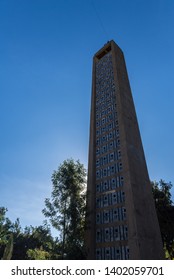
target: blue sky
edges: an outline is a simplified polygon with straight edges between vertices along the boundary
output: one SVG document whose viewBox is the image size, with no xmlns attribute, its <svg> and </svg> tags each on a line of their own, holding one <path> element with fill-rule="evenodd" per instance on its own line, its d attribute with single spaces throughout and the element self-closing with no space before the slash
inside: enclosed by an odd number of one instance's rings
<svg viewBox="0 0 174 280">
<path fill-rule="evenodd" d="M 173 160 L 174 156 L 174 131 L 173 127 L 174 85 L 174 1 L 166 0 L 77 0 L 0 0 L 0 128 L 1 132 L 0 141 L 0 206 L 8 207 L 8 215 L 13 221 L 19 216 L 22 225 L 40 225 L 44 219 L 41 211 L 44 206 L 44 199 L 50 196 L 51 190 L 51 174 L 63 160 L 70 158 L 79 159 L 87 168 L 92 66 L 92 58 L 95 52 L 103 46 L 108 40 L 113 39 L 122 49 L 125 55 L 127 67 L 144 147 L 150 178 L 157 181 L 161 178 L 174 184 Z"/>
</svg>

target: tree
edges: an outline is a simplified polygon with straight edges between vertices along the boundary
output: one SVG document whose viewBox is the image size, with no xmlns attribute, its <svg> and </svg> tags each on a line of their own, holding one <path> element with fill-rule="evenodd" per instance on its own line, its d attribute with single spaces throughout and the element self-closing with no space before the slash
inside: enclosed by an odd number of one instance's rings
<svg viewBox="0 0 174 280">
<path fill-rule="evenodd" d="M 170 191 L 172 187 L 172 186 L 171 182 L 167 183 L 165 181 L 161 180 L 160 179 L 159 183 L 155 182 L 152 182 L 152 186 L 153 194 L 159 222 L 162 238 L 164 247 L 166 254 L 166 258 L 173 259 L 174 257 L 174 208 L 173 203 L 171 199 L 171 195 Z"/>
<path fill-rule="evenodd" d="M 37 248 L 33 249 L 29 249 L 27 252 L 28 259 L 33 260 L 49 260 L 50 258 L 50 254 L 41 247 L 40 248 L 40 249 Z"/>
<path fill-rule="evenodd" d="M 32 226 L 26 227 L 22 232 L 22 229 L 18 235 L 14 234 L 14 251 L 12 257 L 12 259 L 18 260 L 35 259 L 57 259 L 59 255 L 55 252 L 58 246 L 58 240 L 55 241 L 51 235 L 50 229 L 48 225 L 45 223 L 42 225 L 34 227 Z"/>
<path fill-rule="evenodd" d="M 58 168 L 58 170 L 53 172 L 52 179 L 52 186 L 51 199 L 47 198 L 45 200 L 45 207 L 43 210 L 44 215 L 49 219 L 53 227 L 57 229 L 60 235 L 62 248 L 61 249 L 61 255 L 62 259 L 80 259 L 84 258 L 84 229 L 85 217 L 86 197 L 86 193 L 85 189 L 86 185 L 86 171 L 83 165 L 78 161 L 75 162 L 73 159 L 68 159 L 63 162 Z"/>
<path fill-rule="evenodd" d="M 13 225 L 12 223 L 6 216 L 7 209 L 4 207 L 0 207 L 0 259 L 11 259 L 12 254 L 13 250 Z"/>
<path fill-rule="evenodd" d="M 9 236 L 9 238 L 5 248 L 4 253 L 2 259 L 3 260 L 10 260 L 12 258 L 13 248 L 13 235 L 12 232 Z"/>
<path fill-rule="evenodd" d="M 51 235 L 50 226 L 44 221 L 43 225 L 37 226 L 36 227 L 30 226 L 25 227 L 24 230 L 21 228 L 19 218 L 13 224 L 6 216 L 7 209 L 4 207 L 0 207 L 0 259 L 6 260 L 9 259 L 16 260 L 39 259 L 60 259 L 60 243 L 58 239 L 54 239 Z"/>
</svg>

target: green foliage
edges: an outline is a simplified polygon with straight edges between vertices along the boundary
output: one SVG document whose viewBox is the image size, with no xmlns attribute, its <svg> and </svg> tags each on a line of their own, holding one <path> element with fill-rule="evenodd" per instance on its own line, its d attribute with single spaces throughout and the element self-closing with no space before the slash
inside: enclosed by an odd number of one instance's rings
<svg viewBox="0 0 174 280">
<path fill-rule="evenodd" d="M 43 225 L 35 227 L 31 226 L 29 227 L 25 227 L 24 231 L 21 231 L 19 235 L 17 236 L 16 237 L 14 247 L 14 252 L 12 258 L 13 259 L 17 259 L 21 260 L 30 259 L 40 259 L 45 256 L 45 260 L 49 255 L 49 259 L 57 259 L 58 244 L 58 240 L 54 241 L 53 237 L 51 235 L 50 229 L 48 225 L 46 223 Z"/>
<path fill-rule="evenodd" d="M 5 245 L 8 243 L 9 233 L 10 233 L 12 229 L 12 225 L 11 221 L 7 218 L 6 219 L 6 215 L 7 209 L 3 207 L 0 207 L 0 246 Z"/>
<path fill-rule="evenodd" d="M 28 259 L 33 260 L 48 260 L 50 259 L 50 255 L 49 252 L 46 251 L 45 252 L 41 246 L 39 250 L 38 248 L 33 249 L 29 249 L 27 252 Z"/>
<path fill-rule="evenodd" d="M 0 207 L 0 258 L 3 259 L 11 259 L 13 248 L 13 233 L 12 235 L 13 229 L 13 225 L 12 223 L 6 216 L 7 209 L 3 207 Z"/>
<path fill-rule="evenodd" d="M 7 209 L 1 206 L 0 211 L 0 259 L 24 260 L 29 259 L 60 259 L 60 247 L 59 240 L 54 240 L 51 234 L 50 229 L 46 222 L 42 226 L 34 227 L 33 226 L 27 227 L 23 230 L 21 228 L 20 223 L 18 218 L 13 224 L 6 216 Z"/>
<path fill-rule="evenodd" d="M 9 238 L 5 248 L 4 253 L 2 259 L 3 260 L 10 260 L 12 256 L 13 250 L 13 235 L 12 232 L 9 236 Z"/>
<path fill-rule="evenodd" d="M 159 183 L 155 182 L 152 183 L 152 187 L 154 199 L 158 217 L 161 233 L 164 247 L 166 254 L 166 258 L 169 259 L 173 259 L 174 257 L 174 208 L 173 203 L 171 199 L 171 190 L 172 186 L 171 182 L 167 183 L 162 180 L 161 179 Z"/>
<path fill-rule="evenodd" d="M 165 258 L 166 259 L 170 260 L 174 260 L 174 253 L 173 255 L 174 249 L 174 241 L 173 241 L 170 247 L 170 250 L 167 249 L 166 244 L 164 244 Z"/>
<path fill-rule="evenodd" d="M 58 170 L 53 172 L 52 179 L 52 184 L 53 186 L 51 194 L 51 199 L 45 199 L 45 207 L 43 210 L 44 215 L 49 219 L 53 227 L 57 229 L 59 232 L 61 239 L 62 250 L 61 251 L 62 259 L 80 259 L 84 258 L 84 230 L 85 216 L 86 194 L 85 190 L 86 184 L 86 171 L 83 165 L 78 161 L 74 162 L 74 159 L 68 159 L 63 162 L 58 168 Z"/>
</svg>

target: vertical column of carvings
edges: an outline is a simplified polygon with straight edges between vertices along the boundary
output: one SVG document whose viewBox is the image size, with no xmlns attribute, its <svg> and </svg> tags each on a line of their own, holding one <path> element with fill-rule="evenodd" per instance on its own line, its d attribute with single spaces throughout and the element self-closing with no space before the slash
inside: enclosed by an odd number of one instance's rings
<svg viewBox="0 0 174 280">
<path fill-rule="evenodd" d="M 96 64 L 96 249 L 96 259 L 125 259 L 129 258 L 129 250 L 125 241 L 128 237 L 128 228 L 126 224 L 125 194 L 123 188 L 124 183 L 122 157 L 121 154 L 121 147 L 117 108 L 117 85 L 115 84 L 113 71 L 112 58 L 112 52 L 110 51 L 100 57 Z"/>
<path fill-rule="evenodd" d="M 129 231 L 128 234 L 128 242 L 130 250 L 130 259 L 139 259 L 138 236 L 136 220 L 136 216 L 134 204 L 132 187 L 131 182 L 130 163 L 127 148 L 127 146 L 129 139 L 127 139 L 127 135 L 129 128 L 126 124 L 126 119 L 129 115 L 132 110 L 132 108 L 125 106 L 130 97 L 125 90 L 125 89 L 129 90 L 129 83 L 127 79 L 127 74 L 126 70 L 123 66 L 123 54 L 120 48 L 112 41 L 113 57 L 114 78 L 117 85 L 117 91 L 118 113 L 118 119 L 120 126 L 120 138 L 122 149 L 122 158 L 124 169 L 124 186 L 125 194 L 128 199 L 125 200 L 125 205 L 127 212 L 127 223 Z"/>
</svg>

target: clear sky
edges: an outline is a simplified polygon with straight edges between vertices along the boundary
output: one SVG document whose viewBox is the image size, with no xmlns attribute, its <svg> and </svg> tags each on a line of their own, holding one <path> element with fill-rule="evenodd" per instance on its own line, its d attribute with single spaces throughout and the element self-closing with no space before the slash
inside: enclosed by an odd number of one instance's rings
<svg viewBox="0 0 174 280">
<path fill-rule="evenodd" d="M 149 172 L 150 178 L 157 181 L 161 178 L 174 184 L 173 160 L 174 156 L 174 64 L 174 0 L 52 0 L 0 0 L 0 145 L 0 206 L 8 207 L 8 215 L 13 221 L 19 216 L 22 225 L 40 225 L 44 219 L 41 211 L 44 206 L 44 199 L 50 196 L 51 190 L 51 174 L 63 160 L 70 158 L 79 159 L 87 168 L 92 66 L 92 57 L 108 40 L 113 39 L 122 49 L 125 55 L 129 77 L 137 114 Z"/>
</svg>

